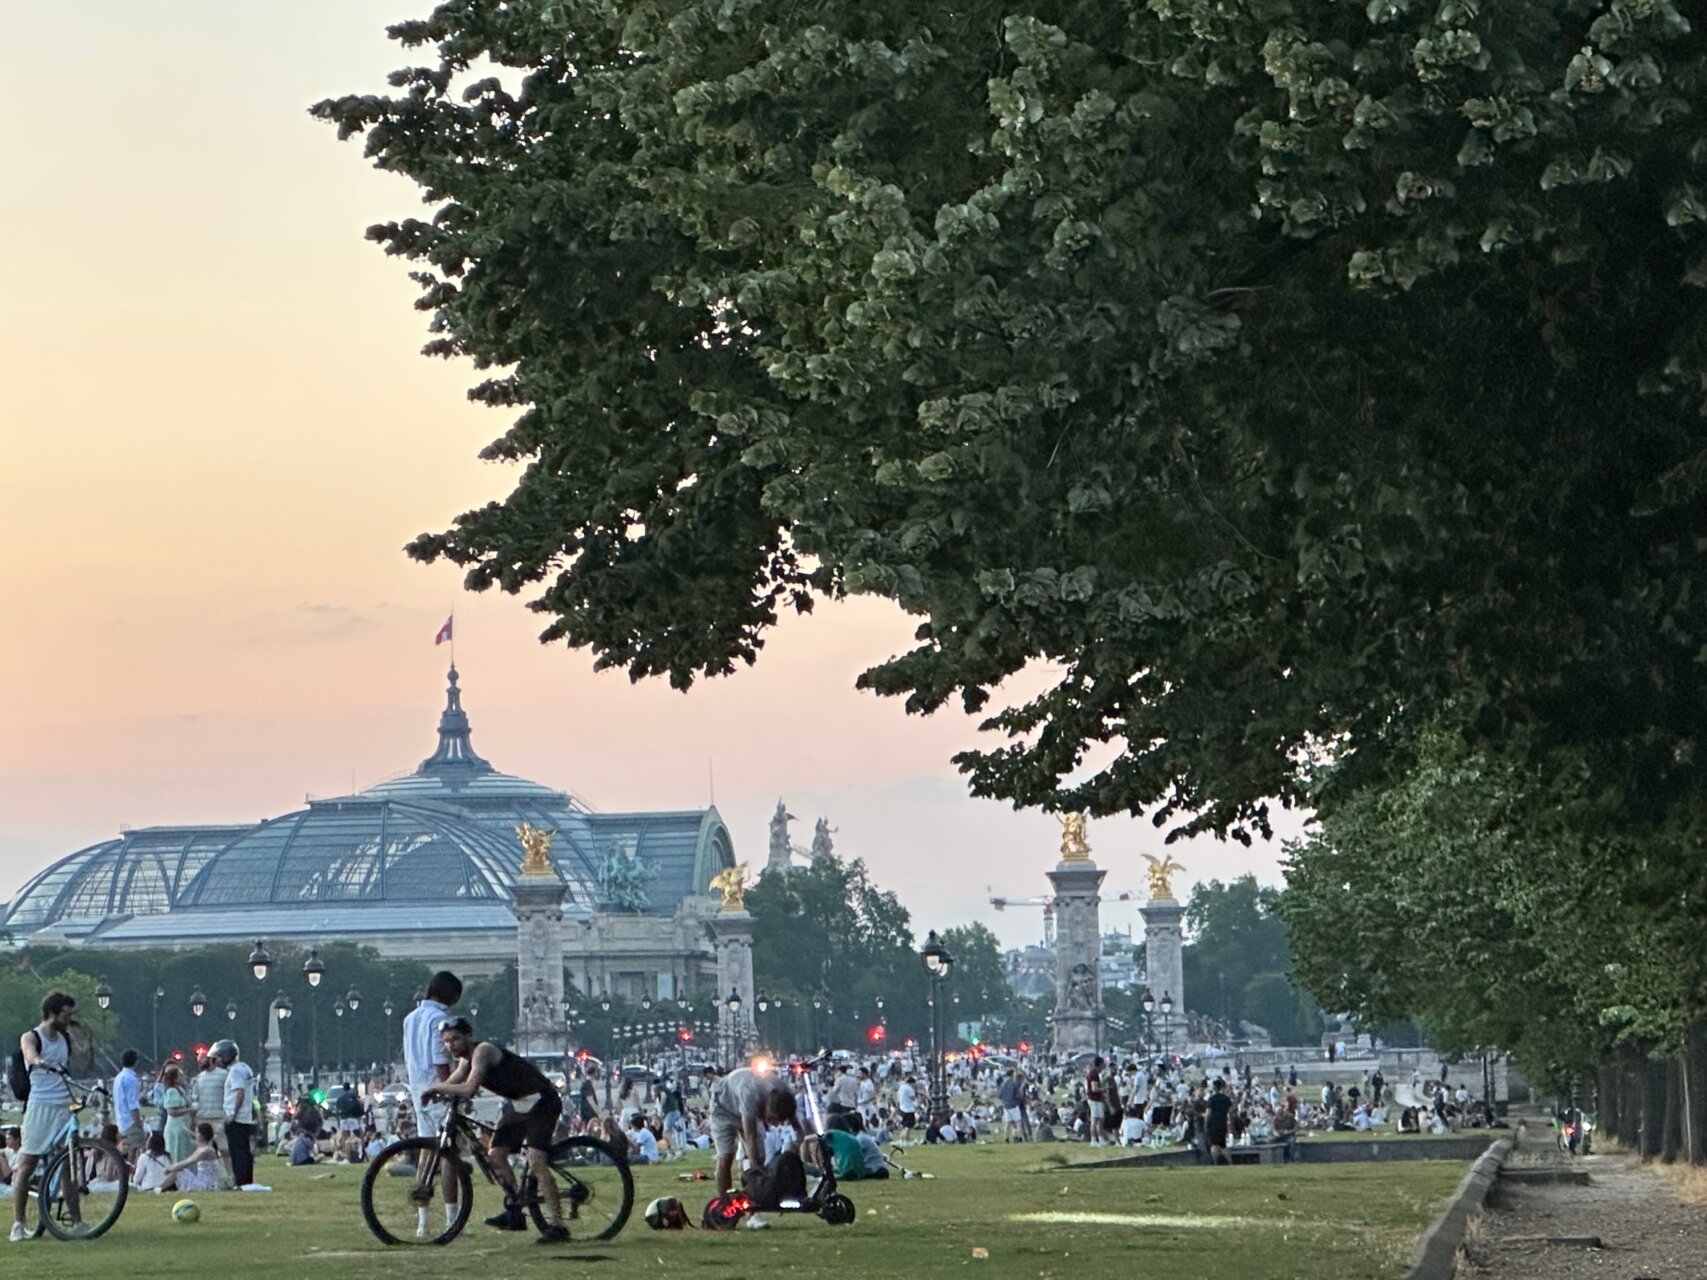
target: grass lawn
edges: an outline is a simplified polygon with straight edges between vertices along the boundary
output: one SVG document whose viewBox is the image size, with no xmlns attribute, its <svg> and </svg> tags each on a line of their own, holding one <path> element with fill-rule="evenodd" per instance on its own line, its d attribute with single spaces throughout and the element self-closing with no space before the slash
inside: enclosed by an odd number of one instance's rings
<svg viewBox="0 0 1707 1280">
<path fill-rule="evenodd" d="M 636 1215 L 615 1242 L 582 1246 L 538 1246 L 530 1235 L 499 1233 L 474 1223 L 456 1243 L 441 1249 L 386 1249 L 369 1236 L 358 1212 L 361 1166 L 291 1169 L 267 1156 L 256 1172 L 275 1192 L 201 1194 L 202 1222 L 185 1226 L 170 1220 L 171 1195 L 135 1194 L 111 1234 L 95 1242 L 67 1244 L 46 1239 L 5 1248 L 8 1273 L 142 1278 L 207 1274 L 271 1277 L 408 1277 L 612 1275 L 659 1266 L 708 1280 L 804 1277 L 850 1280 L 977 1275 L 1091 1277 L 1148 1274 L 1245 1280 L 1305 1276 L 1320 1280 L 1395 1276 L 1402 1270 L 1418 1234 L 1466 1170 L 1457 1161 L 1062 1173 L 1044 1162 L 1050 1147 L 990 1144 L 966 1148 L 914 1148 L 905 1157 L 937 1178 L 844 1184 L 859 1211 L 856 1224 L 834 1228 L 806 1215 L 772 1215 L 768 1232 L 653 1232 L 639 1218 L 646 1199 L 679 1193 L 695 1218 L 712 1192 L 709 1183 L 679 1181 L 680 1172 L 710 1166 L 705 1158 L 638 1170 Z M 476 1181 L 475 1219 L 500 1207 L 496 1191 Z"/>
</svg>

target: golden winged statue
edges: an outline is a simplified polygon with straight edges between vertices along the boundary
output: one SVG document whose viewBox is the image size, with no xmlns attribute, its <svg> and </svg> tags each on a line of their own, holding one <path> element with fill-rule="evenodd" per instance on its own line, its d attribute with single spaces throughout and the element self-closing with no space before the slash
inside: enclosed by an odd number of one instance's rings
<svg viewBox="0 0 1707 1280">
<path fill-rule="evenodd" d="M 1086 834 L 1087 815 L 1081 811 L 1057 815 L 1062 828 L 1060 855 L 1062 861 L 1087 861 L 1091 856 Z"/>
<path fill-rule="evenodd" d="M 746 883 L 746 863 L 741 863 L 723 870 L 710 878 L 709 887 L 722 893 L 721 910 L 725 912 L 736 912 L 744 910 L 744 891 Z"/>
<path fill-rule="evenodd" d="M 556 873 L 549 853 L 551 841 L 556 833 L 554 829 L 537 828 L 525 823 L 514 828 L 525 851 L 520 873 L 524 876 L 537 876 L 554 877 Z"/>
<path fill-rule="evenodd" d="M 1154 901 L 1176 901 L 1170 883 L 1173 874 L 1183 870 L 1183 865 L 1177 862 L 1170 854 L 1160 858 L 1145 853 L 1143 856 L 1150 865 L 1147 872 L 1150 897 Z"/>
</svg>

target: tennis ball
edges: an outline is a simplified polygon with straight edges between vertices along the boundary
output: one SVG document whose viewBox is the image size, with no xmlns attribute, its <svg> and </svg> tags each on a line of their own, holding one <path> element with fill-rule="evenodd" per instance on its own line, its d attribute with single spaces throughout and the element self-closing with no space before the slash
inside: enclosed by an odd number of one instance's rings
<svg viewBox="0 0 1707 1280">
<path fill-rule="evenodd" d="M 186 1198 L 178 1200 L 172 1207 L 171 1213 L 174 1221 L 183 1224 L 189 1224 L 198 1222 L 201 1215 L 199 1207 L 194 1201 Z"/>
</svg>

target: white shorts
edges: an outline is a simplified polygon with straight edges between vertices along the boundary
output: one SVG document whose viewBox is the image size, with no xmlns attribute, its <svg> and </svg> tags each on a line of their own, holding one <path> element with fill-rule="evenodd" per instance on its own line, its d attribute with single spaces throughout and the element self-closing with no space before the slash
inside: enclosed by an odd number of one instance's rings
<svg viewBox="0 0 1707 1280">
<path fill-rule="evenodd" d="M 1101 1101 L 1089 1101 L 1089 1117 L 1093 1122 L 1102 1120 L 1105 1115 L 1105 1104 Z"/>
<path fill-rule="evenodd" d="M 1021 1119 L 1021 1111 L 1019 1107 L 1005 1108 L 1003 1114 L 1005 1123 L 1009 1125 L 1016 1125 L 1020 1123 Z"/>
<path fill-rule="evenodd" d="M 439 1136 L 448 1111 L 448 1103 L 436 1102 L 417 1105 L 415 1116 L 417 1137 L 434 1138 Z"/>
<path fill-rule="evenodd" d="M 27 1106 L 22 1123 L 20 1154 L 30 1156 L 46 1155 L 70 1121 L 71 1114 L 68 1103 L 33 1102 Z"/>
</svg>

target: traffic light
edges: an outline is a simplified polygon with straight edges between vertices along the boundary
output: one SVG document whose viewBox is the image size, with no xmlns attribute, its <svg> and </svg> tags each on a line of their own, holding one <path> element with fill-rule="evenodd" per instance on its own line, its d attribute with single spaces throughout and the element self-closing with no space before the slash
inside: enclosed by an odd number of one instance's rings
<svg viewBox="0 0 1707 1280">
<path fill-rule="evenodd" d="M 318 1106 L 324 1104 L 327 1095 L 324 1090 L 317 1087 L 312 1090 L 310 1094 L 311 1100 Z"/>
<path fill-rule="evenodd" d="M 678 1032 L 678 1039 L 683 1045 L 691 1042 L 693 1038 L 693 1031 L 689 1028 L 683 1027 Z"/>
<path fill-rule="evenodd" d="M 583 1048 L 576 1052 L 576 1060 L 584 1063 L 592 1056 L 587 1049 Z"/>
<path fill-rule="evenodd" d="M 1026 1054 L 1031 1052 L 1032 1046 L 1030 1041 L 1026 1039 L 1021 1039 L 1018 1045 L 1019 1053 Z"/>
<path fill-rule="evenodd" d="M 872 1026 L 869 1030 L 868 1035 L 869 1041 L 874 1044 L 881 1044 L 885 1038 L 885 1028 L 880 1024 Z"/>
</svg>

